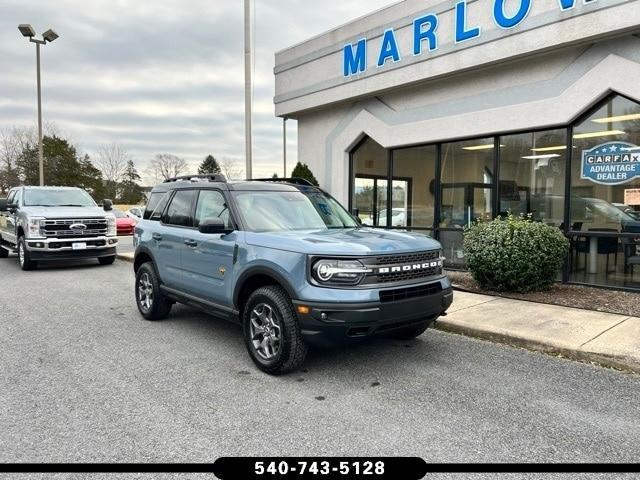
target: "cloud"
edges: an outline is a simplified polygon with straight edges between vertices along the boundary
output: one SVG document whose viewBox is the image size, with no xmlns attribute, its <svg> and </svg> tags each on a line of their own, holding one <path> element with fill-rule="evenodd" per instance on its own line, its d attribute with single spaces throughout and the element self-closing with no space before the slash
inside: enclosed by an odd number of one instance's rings
<svg viewBox="0 0 640 480">
<path fill-rule="evenodd" d="M 35 47 L 22 38 L 16 28 L 19 23 L 31 23 L 38 32 L 52 27 L 61 37 L 42 49 L 43 83 L 43 115 L 77 143 L 81 150 L 93 155 L 102 143 L 120 142 L 134 158 L 140 171 L 144 172 L 154 154 L 166 152 L 182 156 L 195 167 L 208 153 L 244 162 L 244 101 L 243 6 L 241 1 L 215 0 L 93 0 L 89 2 L 78 0 L 2 0 L 0 15 L 0 128 L 16 125 L 32 125 L 35 120 Z M 282 120 L 274 117 L 272 101 L 274 92 L 273 64 L 275 52 L 388 4 L 389 0 L 329 0 L 331 4 L 298 0 L 255 0 L 254 176 L 269 176 L 275 172 L 282 174 Z M 292 168 L 297 156 L 295 122 L 289 121 L 288 164 Z"/>
</svg>

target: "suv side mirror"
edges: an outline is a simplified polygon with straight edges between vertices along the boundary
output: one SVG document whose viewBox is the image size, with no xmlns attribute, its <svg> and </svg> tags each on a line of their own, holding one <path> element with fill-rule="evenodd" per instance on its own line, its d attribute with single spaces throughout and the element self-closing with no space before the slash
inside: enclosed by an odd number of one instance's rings
<svg viewBox="0 0 640 480">
<path fill-rule="evenodd" d="M 7 206 L 8 206 L 6 198 L 0 198 L 0 212 L 2 212 L 7 211 Z"/>
<path fill-rule="evenodd" d="M 113 207 L 113 204 L 112 200 L 108 199 L 104 199 L 103 202 L 103 207 L 105 211 L 112 211 Z"/>
<path fill-rule="evenodd" d="M 207 234 L 229 234 L 232 230 L 226 228 L 224 222 L 221 218 L 213 217 L 215 218 L 208 218 L 200 222 L 198 229 L 200 233 Z"/>
</svg>

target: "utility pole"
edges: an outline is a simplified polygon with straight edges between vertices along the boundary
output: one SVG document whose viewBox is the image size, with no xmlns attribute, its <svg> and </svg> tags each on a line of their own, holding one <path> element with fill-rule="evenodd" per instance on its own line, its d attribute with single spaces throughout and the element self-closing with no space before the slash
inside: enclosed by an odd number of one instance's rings
<svg viewBox="0 0 640 480">
<path fill-rule="evenodd" d="M 42 111 L 41 88 L 41 72 L 40 47 L 48 42 L 52 42 L 58 38 L 58 34 L 51 29 L 47 30 L 43 35 L 43 39 L 39 39 L 35 38 L 35 31 L 31 25 L 27 24 L 21 24 L 17 27 L 24 37 L 28 38 L 30 42 L 36 44 L 37 81 L 37 94 L 38 126 L 38 150 L 39 172 L 39 182 L 40 186 L 44 186 L 43 144 L 42 125 Z"/>
<path fill-rule="evenodd" d="M 283 117 L 283 149 L 284 171 L 284 178 L 287 178 L 287 129 L 286 127 L 287 117 Z"/>
<path fill-rule="evenodd" d="M 252 46 L 253 35 L 252 34 L 252 23 L 251 0 L 244 0 L 244 34 L 245 68 L 245 139 L 246 145 L 245 149 L 246 153 L 246 178 L 251 180 L 252 176 L 252 115 L 253 101 L 252 78 L 253 57 Z"/>
</svg>

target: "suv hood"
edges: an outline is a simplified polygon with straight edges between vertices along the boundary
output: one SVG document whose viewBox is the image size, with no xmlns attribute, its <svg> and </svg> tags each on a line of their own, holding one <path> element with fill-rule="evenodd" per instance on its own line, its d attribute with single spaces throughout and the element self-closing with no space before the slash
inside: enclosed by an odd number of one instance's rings
<svg viewBox="0 0 640 480">
<path fill-rule="evenodd" d="M 315 255 L 370 255 L 392 253 L 403 253 L 424 250 L 432 250 L 441 248 L 440 243 L 425 234 L 369 228 L 361 228 L 357 229 L 314 230 L 258 233 L 254 232 L 247 232 L 246 237 L 247 243 L 258 246 Z"/>
<path fill-rule="evenodd" d="M 43 217 L 48 219 L 79 218 L 105 217 L 113 214 L 110 212 L 106 212 L 103 208 L 97 207 L 57 207 L 27 206 L 25 207 L 21 207 L 21 212 L 22 212 L 34 217 Z"/>
</svg>

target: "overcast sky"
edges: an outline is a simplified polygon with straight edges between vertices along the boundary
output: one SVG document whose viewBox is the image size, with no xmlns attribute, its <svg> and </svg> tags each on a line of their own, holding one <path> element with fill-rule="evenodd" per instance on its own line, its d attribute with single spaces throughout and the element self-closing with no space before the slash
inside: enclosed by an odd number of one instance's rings
<svg viewBox="0 0 640 480">
<path fill-rule="evenodd" d="M 243 1 L 235 0 L 0 0 L 0 128 L 22 125 L 31 126 L 36 122 L 35 48 L 17 30 L 18 23 L 31 23 L 39 34 L 50 27 L 56 30 L 60 38 L 42 49 L 44 122 L 52 122 L 83 151 L 93 155 L 98 145 L 115 142 L 122 144 L 132 155 L 141 173 L 147 168 L 149 160 L 157 153 L 170 153 L 184 157 L 195 167 L 208 153 L 244 162 L 244 124 Z M 389 4 L 392 0 L 326 0 L 319 2 L 304 0 L 255 0 L 256 29 L 254 159 L 254 175 L 282 174 L 282 121 L 275 118 L 273 106 L 274 85 L 273 70 L 275 52 Z M 288 155 L 296 161 L 295 122 L 290 122 Z"/>
</svg>

